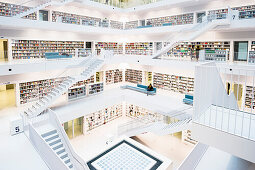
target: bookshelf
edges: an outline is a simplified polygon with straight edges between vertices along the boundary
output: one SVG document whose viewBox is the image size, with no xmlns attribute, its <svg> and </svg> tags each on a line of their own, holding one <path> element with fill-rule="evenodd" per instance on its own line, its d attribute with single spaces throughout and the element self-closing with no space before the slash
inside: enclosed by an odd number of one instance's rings
<svg viewBox="0 0 255 170">
<path fill-rule="evenodd" d="M 31 9 L 29 7 L 13 4 L 0 2 L 0 16 L 4 16 L 9 17 L 14 16 L 20 13 L 27 11 L 29 9 Z M 21 18 L 25 19 L 36 20 L 37 20 L 37 14 L 35 13 L 31 13 L 33 14 L 30 14 Z"/>
<path fill-rule="evenodd" d="M 99 93 L 103 91 L 104 90 L 103 83 L 96 83 L 92 84 L 89 84 L 89 88 L 88 91 L 90 95 L 93 94 Z"/>
<path fill-rule="evenodd" d="M 88 57 L 92 52 L 92 50 L 90 49 L 84 48 L 86 49 L 80 48 L 74 50 L 76 50 L 76 56 L 79 57 Z"/>
<path fill-rule="evenodd" d="M 93 74 L 89 79 L 81 81 L 79 81 L 72 86 L 71 88 L 82 86 L 84 86 L 88 84 L 91 84 L 95 82 L 95 77 Z"/>
<path fill-rule="evenodd" d="M 232 10 L 238 10 L 239 12 L 239 19 L 247 19 L 254 18 L 255 16 L 255 5 L 250 5 L 248 6 L 244 6 L 232 8 Z"/>
<path fill-rule="evenodd" d="M 249 56 L 248 63 L 253 63 L 254 65 L 255 61 L 255 51 L 249 51 Z"/>
<path fill-rule="evenodd" d="M 228 9 L 218 9 L 216 10 L 212 10 L 208 11 L 208 15 L 209 17 L 214 15 L 217 17 L 214 19 L 226 19 L 228 11 Z"/>
<path fill-rule="evenodd" d="M 186 13 L 188 14 L 184 14 L 172 16 L 168 16 L 156 18 L 151 18 L 146 20 L 147 25 L 152 25 L 152 27 L 165 26 L 173 26 L 178 25 L 193 24 L 194 18 L 194 14 L 192 13 Z"/>
<path fill-rule="evenodd" d="M 152 55 L 153 53 L 153 42 L 136 42 L 132 43 L 126 43 L 125 48 L 125 54 L 132 55 Z"/>
<path fill-rule="evenodd" d="M 226 59 L 228 55 L 228 51 L 226 50 L 205 50 L 205 60 L 209 60 L 220 61 L 226 61 Z"/>
<path fill-rule="evenodd" d="M 52 90 L 53 88 L 58 86 L 65 78 L 58 78 L 54 79 L 50 79 L 34 81 L 29 82 L 19 83 L 19 90 L 20 96 L 19 94 L 20 100 L 20 104 L 25 104 L 31 102 L 36 101 L 40 99 Z"/>
<path fill-rule="evenodd" d="M 226 53 L 227 57 L 226 55 L 227 60 L 229 57 L 230 46 L 230 42 L 228 41 L 215 41 L 213 42 L 182 42 L 167 52 L 166 55 L 167 56 L 170 58 L 187 59 L 187 60 L 189 59 L 196 58 L 196 48 L 199 47 L 201 51 L 202 50 L 205 50 L 218 51 L 216 55 L 215 53 L 215 58 L 217 55 L 220 56 L 215 59 L 222 59 L 222 54 L 220 53 Z M 164 41 L 164 46 L 165 46 L 169 43 L 165 42 Z"/>
<path fill-rule="evenodd" d="M 45 58 L 45 52 L 53 52 L 66 53 L 73 56 L 75 55 L 75 49 L 78 48 L 84 48 L 84 42 L 82 41 L 55 41 L 35 40 L 13 40 L 12 43 L 12 55 L 13 59 L 32 59 Z"/>
<path fill-rule="evenodd" d="M 134 21 L 126 22 L 125 24 L 125 29 L 133 29 L 138 27 L 138 20 Z"/>
<path fill-rule="evenodd" d="M 101 49 L 108 50 L 112 50 L 114 54 L 123 54 L 123 43 L 113 42 L 96 42 L 95 45 L 95 50 L 96 50 L 98 55 L 100 55 L 101 51 Z"/>
<path fill-rule="evenodd" d="M 251 50 L 254 51 L 255 51 L 255 41 L 252 41 L 251 44 Z"/>
<path fill-rule="evenodd" d="M 109 122 L 122 116 L 122 104 L 118 104 L 120 105 L 115 105 L 101 110 L 91 114 L 85 116 L 85 131 L 88 132 L 96 128 Z"/>
<path fill-rule="evenodd" d="M 123 29 L 124 27 L 124 26 L 123 22 L 116 21 L 110 20 L 110 27 L 114 29 Z"/>
<path fill-rule="evenodd" d="M 245 101 L 245 106 L 246 108 L 250 108 L 255 109 L 255 99 L 254 101 L 255 97 L 255 87 L 251 86 L 246 86 L 246 90 Z"/>
<path fill-rule="evenodd" d="M 106 85 L 117 83 L 122 82 L 123 80 L 123 72 L 121 70 L 117 69 L 113 70 L 108 70 L 105 72 L 106 76 Z"/>
<path fill-rule="evenodd" d="M 142 71 L 138 70 L 128 69 L 126 69 L 125 74 L 125 81 L 128 82 L 138 84 L 142 84 Z"/>
<path fill-rule="evenodd" d="M 95 27 L 100 25 L 98 24 L 102 21 L 100 20 L 102 19 L 93 17 L 85 16 L 81 16 L 81 24 L 87 26 L 95 26 Z"/>
<path fill-rule="evenodd" d="M 189 130 L 185 130 L 183 131 L 182 132 L 182 140 L 184 143 L 191 144 L 195 145 L 197 142 L 196 140 L 192 139 L 191 131 Z"/>
<path fill-rule="evenodd" d="M 153 86 L 160 89 L 177 92 L 184 94 L 192 94 L 194 91 L 194 78 L 179 76 L 166 74 L 158 73 L 154 73 L 153 78 Z"/>
<path fill-rule="evenodd" d="M 68 100 L 72 100 L 81 98 L 86 96 L 86 84 L 85 86 L 75 87 L 68 89 Z"/>
</svg>

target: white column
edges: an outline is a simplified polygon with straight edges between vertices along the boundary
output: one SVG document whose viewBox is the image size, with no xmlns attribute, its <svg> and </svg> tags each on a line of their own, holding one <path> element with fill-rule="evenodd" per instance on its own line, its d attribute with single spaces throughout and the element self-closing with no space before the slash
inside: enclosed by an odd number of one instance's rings
<svg viewBox="0 0 255 170">
<path fill-rule="evenodd" d="M 229 58 L 229 62 L 234 62 L 234 42 L 232 39 L 230 42 L 230 47 Z"/>
<path fill-rule="evenodd" d="M 8 42 L 8 60 L 10 63 L 13 59 L 12 52 L 12 42 L 13 40 L 12 39 L 8 39 L 7 44 Z"/>
<path fill-rule="evenodd" d="M 19 83 L 16 83 L 15 86 L 15 90 L 14 88 L 15 92 L 16 104 L 17 107 L 20 106 L 20 88 Z"/>
</svg>

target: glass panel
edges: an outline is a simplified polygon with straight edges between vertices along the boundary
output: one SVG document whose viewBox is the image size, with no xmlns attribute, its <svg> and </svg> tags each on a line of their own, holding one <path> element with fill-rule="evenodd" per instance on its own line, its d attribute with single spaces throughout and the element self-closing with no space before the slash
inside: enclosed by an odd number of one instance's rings
<svg viewBox="0 0 255 170">
<path fill-rule="evenodd" d="M 72 121 L 67 121 L 69 122 L 64 123 L 64 130 L 65 130 L 67 135 L 69 138 L 70 139 L 74 138 L 73 137 L 73 134 Z"/>
<path fill-rule="evenodd" d="M 248 42 L 244 41 L 245 42 L 234 42 L 234 60 L 237 61 L 247 61 L 248 51 Z"/>
<path fill-rule="evenodd" d="M 81 117 L 74 120 L 74 137 L 79 136 L 83 134 L 83 117 Z"/>
</svg>

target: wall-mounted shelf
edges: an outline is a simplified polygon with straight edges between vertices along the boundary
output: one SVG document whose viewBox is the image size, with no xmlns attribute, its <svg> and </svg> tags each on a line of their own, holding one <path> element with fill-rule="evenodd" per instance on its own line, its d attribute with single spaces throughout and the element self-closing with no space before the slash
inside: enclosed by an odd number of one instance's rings
<svg viewBox="0 0 255 170">
<path fill-rule="evenodd" d="M 125 81 L 128 82 L 138 84 L 142 84 L 142 71 L 138 70 L 128 69 L 126 69 L 125 74 Z"/>
<path fill-rule="evenodd" d="M 111 84 L 118 83 L 123 81 L 123 72 L 118 69 L 114 69 L 116 70 L 108 70 L 105 72 L 106 76 L 106 85 Z"/>
<path fill-rule="evenodd" d="M 40 99 L 52 90 L 53 88 L 58 86 L 65 78 L 58 78 L 56 79 L 52 79 L 33 81 L 29 82 L 19 83 L 20 102 L 20 104 L 25 104 L 31 102 L 36 101 Z"/>
<path fill-rule="evenodd" d="M 99 93 L 103 91 L 104 89 L 103 83 L 96 83 L 92 84 L 89 84 L 89 90 L 88 91 L 90 95 L 93 94 Z"/>
<path fill-rule="evenodd" d="M 184 94 L 192 94 L 194 90 L 194 78 L 179 76 L 166 74 L 158 73 L 154 73 L 153 80 L 153 86 L 157 88 L 166 90 L 171 91 L 178 92 Z"/>
<path fill-rule="evenodd" d="M 153 53 L 153 42 L 136 42 L 132 43 L 126 43 L 125 48 L 125 54 L 130 55 L 152 55 Z"/>
<path fill-rule="evenodd" d="M 122 116 L 122 104 L 118 104 L 120 105 L 115 105 L 111 107 L 107 108 L 104 109 L 99 111 L 85 116 L 85 128 L 86 132 L 88 132 L 96 128 L 109 122 Z"/>
<path fill-rule="evenodd" d="M 60 54 L 65 53 L 69 55 L 75 56 L 75 49 L 78 48 L 84 48 L 84 41 L 54 41 L 36 40 L 13 40 L 12 45 L 12 55 L 13 59 L 32 59 L 45 58 L 45 53 L 48 52 L 59 52 Z"/>
</svg>

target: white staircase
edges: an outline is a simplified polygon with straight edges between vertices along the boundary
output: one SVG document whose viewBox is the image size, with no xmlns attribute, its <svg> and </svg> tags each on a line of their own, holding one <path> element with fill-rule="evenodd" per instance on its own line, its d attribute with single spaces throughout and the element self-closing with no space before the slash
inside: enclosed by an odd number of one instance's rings
<svg viewBox="0 0 255 170">
<path fill-rule="evenodd" d="M 39 115 L 46 109 L 57 99 L 64 93 L 74 84 L 78 81 L 85 80 L 95 73 L 95 71 L 99 69 L 103 64 L 104 60 L 100 59 L 95 59 L 97 58 L 90 57 L 89 61 L 88 61 L 84 64 L 88 64 L 89 65 L 88 68 L 84 69 L 84 71 L 79 75 L 70 77 L 69 75 L 62 83 L 61 83 L 56 87 L 51 90 L 48 94 L 41 99 L 35 103 L 30 107 L 24 111 L 25 116 L 28 116 L 28 118 L 32 118 L 37 116 Z"/>
<path fill-rule="evenodd" d="M 152 132 L 156 133 L 156 134 L 164 136 L 163 135 L 171 134 L 185 130 L 190 129 L 191 124 L 191 120 L 193 119 L 189 118 L 186 118 L 188 119 L 181 120 L 177 122 L 174 122 L 169 124 L 161 123 L 155 124 L 153 130 L 152 128 Z"/>
<path fill-rule="evenodd" d="M 190 127 L 192 118 L 190 117 L 186 117 L 185 119 L 181 120 L 168 124 L 161 121 L 142 122 L 141 120 L 133 120 L 129 122 L 118 127 L 118 136 L 124 135 L 129 137 L 138 135 L 144 133 L 150 132 L 154 133 L 158 135 L 164 135 L 171 134 L 185 130 L 189 129 Z"/>
<path fill-rule="evenodd" d="M 181 30 L 173 36 L 172 36 L 167 40 L 166 41 L 167 43 L 168 44 L 152 56 L 153 59 L 157 59 L 168 52 L 168 51 L 176 46 L 181 42 L 186 41 L 191 41 L 195 39 L 201 35 L 209 30 L 214 28 L 218 26 L 225 25 L 229 25 L 231 16 L 229 13 L 226 18 L 227 19 L 223 19 L 217 20 L 217 16 L 216 15 L 208 16 L 204 16 L 202 19 L 202 23 L 199 23 L 192 27 L 190 31 L 189 29 L 189 33 L 188 33 L 183 30 Z"/>
<path fill-rule="evenodd" d="M 13 17 L 21 18 L 28 15 L 43 9 L 49 6 L 53 6 L 54 4 L 54 6 L 65 5 L 65 4 L 73 1 L 74 0 L 63 0 L 59 2 L 53 0 L 49 0 L 35 7 L 33 7 L 29 9 L 28 10 L 18 14 Z"/>
<path fill-rule="evenodd" d="M 42 134 L 41 135 L 42 137 L 49 146 L 58 156 L 63 162 L 65 164 L 70 168 L 68 169 L 74 169 L 73 165 L 65 148 L 56 129 L 50 129 L 52 130 L 48 130 Z"/>
</svg>

